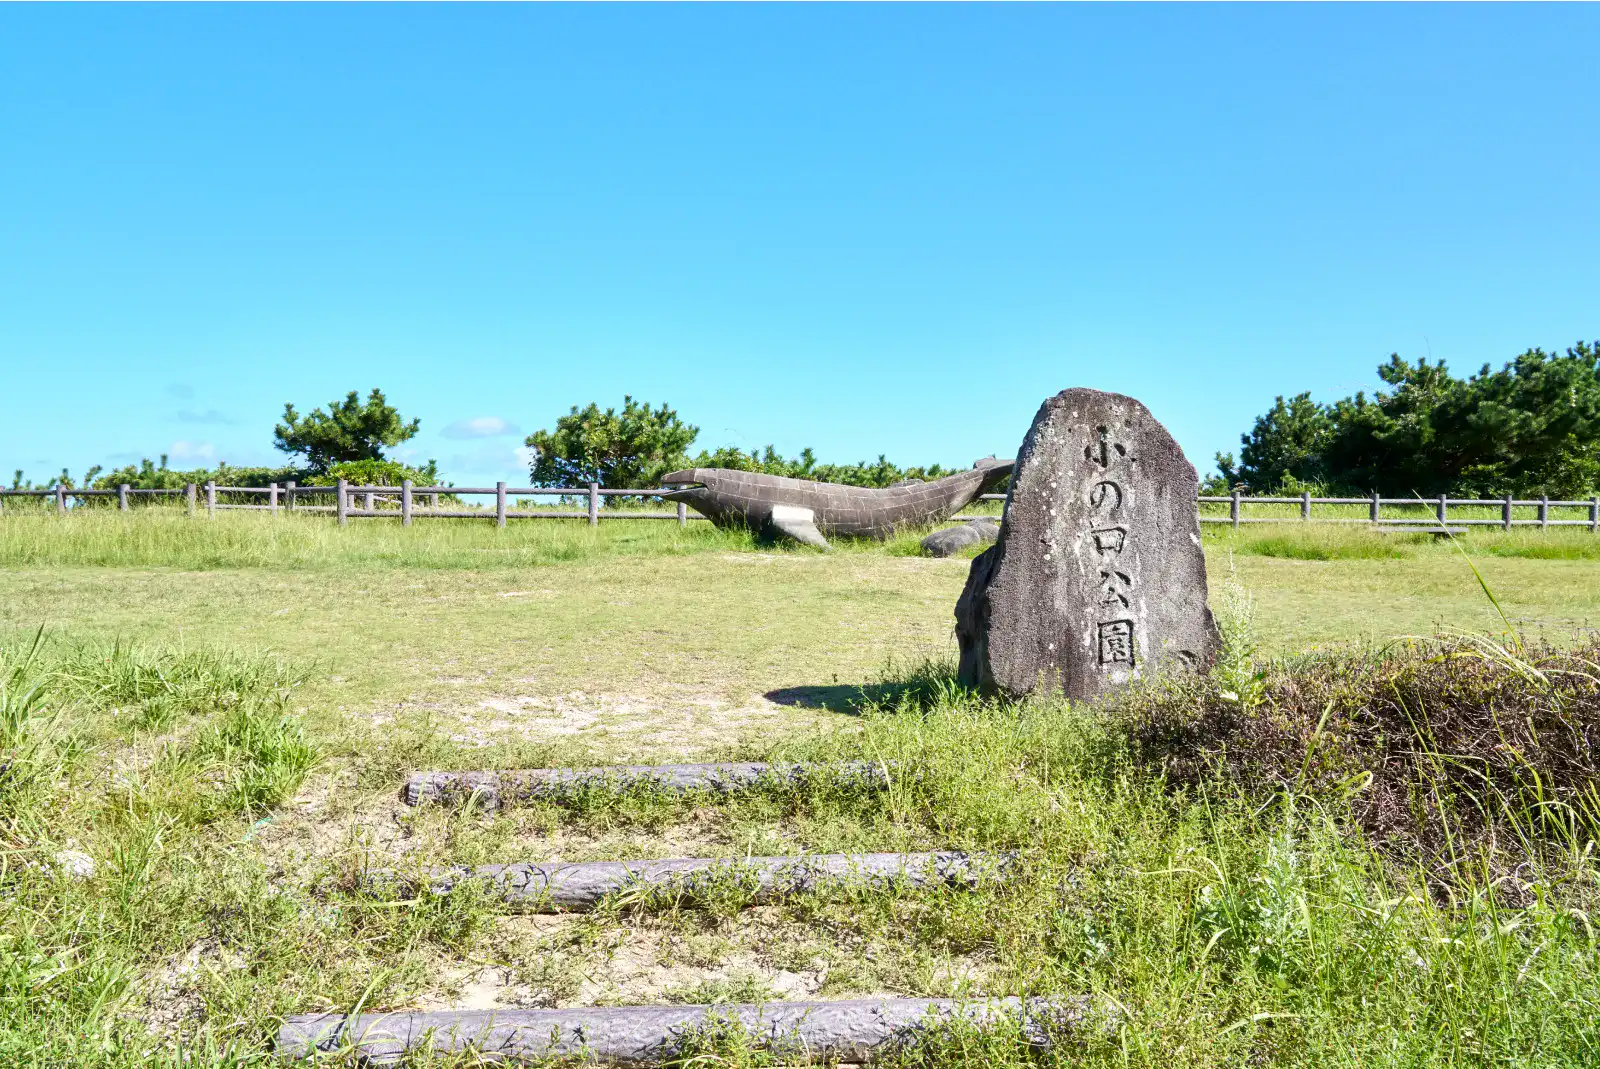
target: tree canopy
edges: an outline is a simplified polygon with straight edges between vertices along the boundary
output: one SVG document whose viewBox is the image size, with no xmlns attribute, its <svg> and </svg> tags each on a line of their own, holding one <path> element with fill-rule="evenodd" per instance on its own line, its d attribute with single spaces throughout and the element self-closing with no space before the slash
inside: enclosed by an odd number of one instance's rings
<svg viewBox="0 0 1600 1069">
<path fill-rule="evenodd" d="M 684 422 L 668 404 L 655 407 L 625 395 L 622 412 L 592 403 L 581 409 L 575 406 L 550 429 L 537 431 L 525 439 L 533 454 L 529 473 L 535 486 L 582 486 L 592 481 L 610 489 L 645 489 L 657 487 L 668 472 L 687 467 L 720 467 L 853 485 L 884 487 L 909 479 L 934 479 L 953 472 L 937 464 L 926 467 L 900 468 L 880 456 L 876 462 L 847 465 L 819 463 L 810 447 L 802 450 L 797 458 L 785 458 L 770 444 L 760 451 L 727 446 L 689 455 L 700 429 Z"/>
<path fill-rule="evenodd" d="M 1342 492 L 1362 493 L 1484 496 L 1542 494 L 1558 497 L 1588 496 L 1600 486 L 1600 344 L 1579 343 L 1560 354 L 1530 349 L 1496 371 L 1488 365 L 1464 380 L 1453 376 L 1443 361 L 1409 363 L 1395 354 L 1377 372 L 1390 389 L 1321 405 L 1305 393 L 1277 401 L 1241 439 L 1241 455 L 1217 454 L 1220 483 L 1262 494 L 1314 485 Z"/>
<path fill-rule="evenodd" d="M 622 413 L 611 407 L 602 411 L 593 401 L 583 409 L 573 406 L 569 414 L 559 417 L 553 430 L 540 430 L 526 437 L 525 444 L 534 451 L 529 473 L 535 486 L 583 486 L 592 481 L 608 488 L 641 488 L 657 486 L 661 477 L 684 464 L 686 451 L 698 434 L 698 428 L 683 422 L 667 403 L 655 408 L 625 395 Z"/>
<path fill-rule="evenodd" d="M 398 411 L 387 403 L 381 390 L 373 388 L 364 403 L 360 400 L 358 391 L 350 391 L 344 400 L 331 402 L 326 413 L 319 407 L 301 417 L 291 402 L 285 405 L 284 422 L 274 427 L 275 447 L 288 454 L 303 456 L 308 470 L 320 474 L 339 463 L 383 459 L 382 448 L 395 446 L 418 434 L 420 420 L 404 421 Z"/>
<path fill-rule="evenodd" d="M 863 461 L 852 464 L 818 463 L 812 448 L 803 448 L 797 458 L 785 458 L 771 444 L 760 451 L 746 452 L 735 447 L 723 447 L 711 452 L 703 451 L 690 461 L 690 466 L 728 468 L 817 481 L 880 488 L 906 481 L 928 481 L 952 474 L 956 470 L 936 464 L 924 467 L 902 468 L 888 461 L 882 453 L 874 464 Z"/>
</svg>

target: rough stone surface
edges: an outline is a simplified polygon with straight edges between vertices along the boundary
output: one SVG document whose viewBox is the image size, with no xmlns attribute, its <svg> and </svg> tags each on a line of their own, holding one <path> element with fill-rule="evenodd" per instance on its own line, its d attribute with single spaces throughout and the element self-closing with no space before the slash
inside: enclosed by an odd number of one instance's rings
<svg viewBox="0 0 1600 1069">
<path fill-rule="evenodd" d="M 662 496 L 686 502 L 721 527 L 746 527 L 760 534 L 772 533 L 774 507 L 786 506 L 810 510 L 819 539 L 838 534 L 885 539 L 901 528 L 936 523 L 951 516 L 1001 480 L 1011 471 L 1011 462 L 986 458 L 969 470 L 935 481 L 880 489 L 851 486 L 719 468 L 697 468 L 672 472 L 663 478 L 664 485 L 681 487 Z"/>
<path fill-rule="evenodd" d="M 991 521 L 979 519 L 957 526 L 934 531 L 922 540 L 921 548 L 927 555 L 940 558 L 949 557 L 965 547 L 985 542 L 994 542 L 999 536 L 999 525 Z"/>
<path fill-rule="evenodd" d="M 549 864 L 526 863 L 447 867 L 428 873 L 429 890 L 442 895 L 466 880 L 485 880 L 503 900 L 551 910 L 586 910 L 596 908 L 606 897 L 623 891 L 660 890 L 689 893 L 729 880 L 748 889 L 758 903 L 833 886 L 876 887 L 972 886 L 985 879 L 1001 877 L 1012 860 L 1010 855 L 971 855 L 960 852 L 836 854 L 733 858 L 689 858 Z M 369 874 L 365 882 L 372 892 L 407 889 L 394 873 L 382 871 Z"/>
<path fill-rule="evenodd" d="M 759 1047 L 826 1062 L 865 1062 L 873 1055 L 907 1044 L 956 1017 L 975 1024 L 1020 1016 L 1023 1033 L 1034 1046 L 1047 1047 L 1055 1036 L 1087 1021 L 1087 1003 L 1081 999 L 977 999 L 968 1001 L 906 998 L 753 1004 L 601 1007 L 547 1010 L 493 1010 L 304 1015 L 287 1017 L 277 1036 L 279 1057 L 307 1058 L 324 1052 L 349 1051 L 360 1065 L 393 1065 L 411 1051 L 454 1052 L 475 1051 L 494 1059 L 584 1058 L 607 1065 L 647 1065 L 661 1063 L 683 1052 L 693 1032 L 715 1026 L 740 1028 Z"/>
<path fill-rule="evenodd" d="M 1045 688 L 1084 701 L 1135 678 L 1170 669 L 1204 669 L 1214 658 L 1219 635 L 1207 604 L 1207 582 L 1197 520 L 1197 474 L 1169 433 L 1134 398 L 1088 389 L 1068 389 L 1044 402 L 1019 451 L 998 542 L 975 559 L 956 608 L 961 680 L 968 685 L 1017 698 Z"/>
<path fill-rule="evenodd" d="M 597 790 L 625 791 L 642 789 L 678 793 L 701 790 L 723 793 L 821 778 L 842 784 L 876 787 L 886 784 L 884 766 L 866 761 L 818 763 L 784 763 L 746 762 L 658 765 L 634 765 L 489 771 L 425 771 L 412 774 L 401 794 L 408 805 L 472 803 L 485 809 L 529 801 L 563 801 Z"/>
</svg>

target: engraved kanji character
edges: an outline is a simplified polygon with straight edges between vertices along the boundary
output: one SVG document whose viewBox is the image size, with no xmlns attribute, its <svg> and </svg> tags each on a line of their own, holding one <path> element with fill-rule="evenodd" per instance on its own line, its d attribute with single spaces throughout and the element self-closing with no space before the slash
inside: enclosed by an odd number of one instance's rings
<svg viewBox="0 0 1600 1069">
<path fill-rule="evenodd" d="M 1100 595 L 1099 604 L 1104 605 L 1119 604 L 1124 607 L 1128 607 L 1130 603 L 1127 595 L 1131 588 L 1131 578 L 1125 573 L 1113 570 L 1100 570 Z"/>
<path fill-rule="evenodd" d="M 1098 625 L 1099 649 L 1099 660 L 1102 665 L 1119 664 L 1135 664 L 1135 654 L 1133 632 L 1133 621 L 1127 619 L 1103 622 Z"/>
<path fill-rule="evenodd" d="M 1095 483 L 1089 494 L 1089 502 L 1093 511 L 1114 511 L 1122 506 L 1124 499 L 1124 494 L 1120 485 L 1112 481 L 1106 480 Z"/>
<path fill-rule="evenodd" d="M 1084 457 L 1103 468 L 1109 467 L 1112 462 L 1127 455 L 1126 447 L 1119 443 L 1111 442 L 1109 435 L 1109 428 L 1100 425 L 1097 429 L 1097 440 L 1085 446 Z"/>
<path fill-rule="evenodd" d="M 1127 528 L 1119 526 L 1093 530 L 1091 534 L 1097 551 L 1103 555 L 1115 556 L 1120 554 L 1123 550 L 1127 534 Z"/>
</svg>

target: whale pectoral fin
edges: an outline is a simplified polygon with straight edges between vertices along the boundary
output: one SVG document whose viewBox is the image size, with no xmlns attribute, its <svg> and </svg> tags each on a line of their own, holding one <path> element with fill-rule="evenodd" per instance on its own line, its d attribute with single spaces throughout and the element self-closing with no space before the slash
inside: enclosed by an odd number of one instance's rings
<svg viewBox="0 0 1600 1069">
<path fill-rule="evenodd" d="M 812 509 L 795 506 L 778 505 L 773 507 L 767 525 L 776 533 L 781 534 L 799 543 L 823 549 L 832 548 L 815 525 L 815 515 Z"/>
</svg>

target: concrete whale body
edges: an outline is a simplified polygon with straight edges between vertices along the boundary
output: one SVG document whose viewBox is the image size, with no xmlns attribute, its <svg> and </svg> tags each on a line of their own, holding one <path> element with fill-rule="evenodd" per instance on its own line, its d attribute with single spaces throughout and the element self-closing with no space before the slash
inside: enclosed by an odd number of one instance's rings
<svg viewBox="0 0 1600 1069">
<path fill-rule="evenodd" d="M 810 544 L 826 547 L 826 535 L 886 538 L 901 528 L 937 523 L 952 516 L 1010 473 L 1013 462 L 988 460 L 967 471 L 933 481 L 878 489 L 819 482 L 723 468 L 695 468 L 673 472 L 663 478 L 664 485 L 679 487 L 666 496 L 686 502 L 721 527 L 746 527 L 760 533 L 781 533 Z"/>
</svg>

